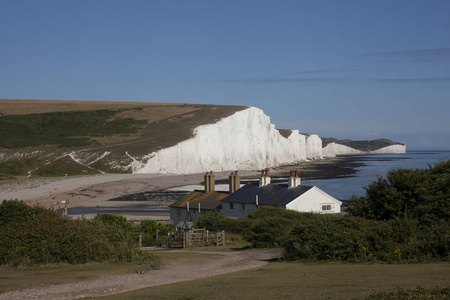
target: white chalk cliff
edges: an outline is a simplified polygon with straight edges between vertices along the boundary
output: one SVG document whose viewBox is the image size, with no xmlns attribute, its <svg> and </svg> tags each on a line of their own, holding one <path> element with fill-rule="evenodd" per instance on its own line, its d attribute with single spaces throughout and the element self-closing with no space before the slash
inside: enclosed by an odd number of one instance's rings
<svg viewBox="0 0 450 300">
<path fill-rule="evenodd" d="M 255 107 L 250 107 L 237 112 L 214 123 L 200 126 L 194 130 L 194 136 L 171 147 L 158 150 L 142 157 L 134 158 L 130 165 L 132 173 L 197 173 L 211 170 L 215 171 L 234 170 L 256 170 L 304 161 L 326 157 L 334 157 L 338 155 L 372 153 L 406 153 L 406 146 L 400 144 L 388 146 L 374 151 L 363 151 L 333 142 L 322 148 L 322 140 L 317 134 L 302 134 L 297 130 L 284 130 L 282 135 L 270 121 L 270 117 L 264 114 L 262 110 Z"/>
<path fill-rule="evenodd" d="M 222 119 L 215 123 L 196 127 L 194 137 L 181 142 L 174 146 L 151 153 L 131 163 L 132 173 L 194 173 L 212 170 L 216 171 L 242 169 L 251 169 L 255 170 L 308 160 L 322 158 L 322 142 L 319 136 L 314 134 L 300 134 L 298 130 L 292 130 L 288 137 L 282 136 L 262 110 L 254 107 L 249 107 L 230 116 Z"/>
<path fill-rule="evenodd" d="M 371 151 L 370 152 L 370 153 L 379 154 L 401 154 L 406 152 L 406 145 L 402 145 L 398 144 L 399 145 L 392 145 L 375 150 Z"/>
<path fill-rule="evenodd" d="M 327 145 L 322 149 L 323 157 L 334 157 L 337 155 L 342 155 L 359 154 L 364 153 L 363 151 L 356 149 L 340 144 L 333 142 Z"/>
</svg>

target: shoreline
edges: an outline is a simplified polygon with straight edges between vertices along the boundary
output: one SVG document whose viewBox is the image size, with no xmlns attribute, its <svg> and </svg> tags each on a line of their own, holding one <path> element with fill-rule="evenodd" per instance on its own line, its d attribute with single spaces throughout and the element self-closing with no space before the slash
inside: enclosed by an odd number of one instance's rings
<svg viewBox="0 0 450 300">
<path fill-rule="evenodd" d="M 62 210 L 65 206 L 71 210 L 78 208 L 93 208 L 145 206 L 159 206 L 165 207 L 174 202 L 169 199 L 165 201 L 124 201 L 110 200 L 141 193 L 151 193 L 184 186 L 199 185 L 203 180 L 203 173 L 197 174 L 108 174 L 85 176 L 70 176 L 54 178 L 41 178 L 21 180 L 5 183 L 0 182 L 0 201 L 18 199 L 29 205 Z M 295 164 L 282 166 L 270 169 L 269 174 L 275 181 L 289 177 L 289 170 L 297 170 L 302 179 L 321 179 L 340 178 L 353 176 L 358 172 L 357 168 L 365 165 L 360 156 L 342 156 L 302 162 Z M 125 215 L 131 219 L 144 218 L 148 219 L 155 217 L 161 219 L 161 215 L 156 216 L 146 213 L 129 213 L 125 212 L 120 215 Z M 260 177 L 260 171 L 252 171 L 240 170 L 241 180 Z M 229 170 L 220 172 L 215 172 L 217 184 L 228 182 Z M 83 214 L 78 216 L 87 216 Z"/>
</svg>

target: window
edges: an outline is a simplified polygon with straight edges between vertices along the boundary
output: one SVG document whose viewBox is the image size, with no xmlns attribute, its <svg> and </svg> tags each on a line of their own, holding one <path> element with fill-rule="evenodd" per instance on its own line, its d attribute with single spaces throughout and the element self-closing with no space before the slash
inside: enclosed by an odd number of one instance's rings
<svg viewBox="0 0 450 300">
<path fill-rule="evenodd" d="M 245 210 L 245 205 L 246 204 L 242 203 L 242 210 Z"/>
<path fill-rule="evenodd" d="M 322 211 L 331 211 L 331 205 L 322 205 Z"/>
<path fill-rule="evenodd" d="M 232 210 L 234 209 L 234 203 L 229 203 L 231 211 Z"/>
<path fill-rule="evenodd" d="M 181 214 L 181 209 L 179 208 L 177 208 L 177 216 L 180 216 Z"/>
</svg>

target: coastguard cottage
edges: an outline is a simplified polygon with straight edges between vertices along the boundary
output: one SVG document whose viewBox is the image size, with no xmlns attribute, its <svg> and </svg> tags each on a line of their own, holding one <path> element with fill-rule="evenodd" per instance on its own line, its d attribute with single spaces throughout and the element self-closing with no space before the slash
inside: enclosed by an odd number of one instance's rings
<svg viewBox="0 0 450 300">
<path fill-rule="evenodd" d="M 230 177 L 229 184 L 229 192 L 217 191 L 215 189 L 215 176 L 212 171 L 206 173 L 204 176 L 204 190 L 196 190 L 187 195 L 180 200 L 170 205 L 170 218 L 175 227 L 187 229 L 193 226 L 193 222 L 197 221 L 200 215 L 222 210 L 222 200 L 237 190 L 240 186 L 240 176 L 233 172 Z"/>
<path fill-rule="evenodd" d="M 234 218 L 239 218 L 247 216 L 251 211 L 255 210 L 264 205 L 268 205 L 300 212 L 329 213 L 340 213 L 342 202 L 336 199 L 315 186 L 309 185 L 301 185 L 301 180 L 296 172 L 292 171 L 287 184 L 271 184 L 271 180 L 268 174 L 268 168 L 262 172 L 259 184 L 249 183 L 239 189 L 222 200 L 222 211 L 226 216 Z"/>
<path fill-rule="evenodd" d="M 315 186 L 309 185 L 302 185 L 297 171 L 291 171 L 287 184 L 272 184 L 270 176 L 268 174 L 268 169 L 264 169 L 258 183 L 250 183 L 246 184 L 241 187 L 240 178 L 237 171 L 232 173 L 229 177 L 229 191 L 225 192 L 221 191 L 215 191 L 215 175 L 211 172 L 207 172 L 204 176 L 205 190 L 195 190 L 170 206 L 170 218 L 173 224 L 179 228 L 192 228 L 193 222 L 197 221 L 201 214 L 207 214 L 215 211 L 220 211 L 226 216 L 233 218 L 239 218 L 247 216 L 251 211 L 255 210 L 264 205 L 268 205 L 300 212 L 329 213 L 340 213 L 342 202 L 336 199 Z"/>
</svg>

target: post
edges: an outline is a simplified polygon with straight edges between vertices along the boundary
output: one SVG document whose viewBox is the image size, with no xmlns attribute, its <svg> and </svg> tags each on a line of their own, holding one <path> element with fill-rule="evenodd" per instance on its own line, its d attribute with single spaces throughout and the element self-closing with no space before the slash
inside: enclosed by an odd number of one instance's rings
<svg viewBox="0 0 450 300">
<path fill-rule="evenodd" d="M 140 234 L 139 237 L 139 247 L 142 247 L 142 234 Z"/>
<path fill-rule="evenodd" d="M 156 244 L 158 248 L 159 242 L 159 229 L 156 229 Z"/>
</svg>

